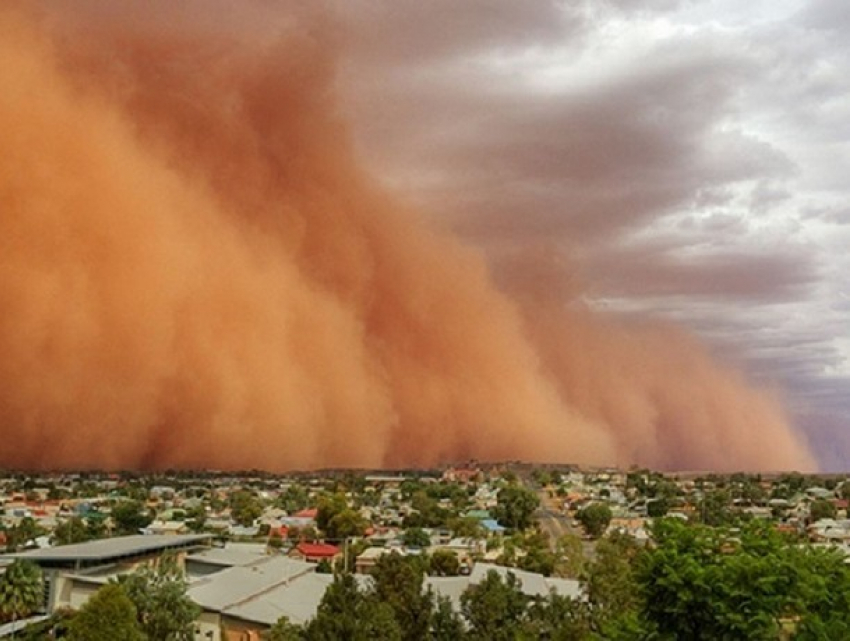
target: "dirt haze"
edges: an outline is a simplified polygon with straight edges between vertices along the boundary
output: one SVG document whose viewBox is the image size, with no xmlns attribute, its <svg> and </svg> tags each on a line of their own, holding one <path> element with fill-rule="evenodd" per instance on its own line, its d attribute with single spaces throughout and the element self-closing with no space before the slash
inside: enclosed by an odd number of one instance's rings
<svg viewBox="0 0 850 641">
<path fill-rule="evenodd" d="M 772 396 L 754 389 L 736 372 L 716 363 L 695 340 L 669 327 L 614 325 L 550 289 L 518 278 L 507 293 L 496 287 L 483 257 L 389 195 L 358 164 L 333 92 L 339 26 L 316 10 L 275 4 L 259 29 L 256 15 L 244 23 L 196 19 L 184 8 L 110 10 L 107 3 L 44 3 L 39 11 L 0 8 L 0 229 L 0 466 L 144 468 L 193 467 L 283 469 L 340 466 L 412 466 L 473 457 L 709 469 L 813 469 L 816 463 Z"/>
</svg>

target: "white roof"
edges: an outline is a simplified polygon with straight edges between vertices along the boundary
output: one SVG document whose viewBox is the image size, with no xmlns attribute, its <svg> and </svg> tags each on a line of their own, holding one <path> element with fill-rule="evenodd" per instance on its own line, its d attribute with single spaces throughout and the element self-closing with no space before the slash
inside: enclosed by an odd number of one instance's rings
<svg viewBox="0 0 850 641">
<path fill-rule="evenodd" d="M 224 548 L 214 547 L 189 555 L 186 560 L 227 567 L 248 565 L 254 563 L 263 558 L 267 557 L 267 548 L 264 544 L 244 543 L 228 543 Z"/>
<path fill-rule="evenodd" d="M 582 598 L 583 593 L 579 582 L 571 579 L 549 578 L 539 574 L 487 563 L 477 563 L 469 576 L 451 577 L 426 577 L 425 585 L 430 587 L 438 595 L 448 597 L 456 610 L 460 610 L 460 595 L 471 585 L 477 585 L 485 579 L 489 571 L 496 571 L 504 581 L 509 573 L 513 573 L 520 582 L 520 588 L 523 593 L 529 596 L 538 596 L 547 597 L 553 590 L 556 594 L 572 598 Z"/>
<path fill-rule="evenodd" d="M 251 621 L 272 625 L 282 616 L 286 616 L 292 623 L 301 624 L 313 618 L 328 586 L 333 582 L 333 575 L 312 572 L 300 576 L 287 583 L 282 584 L 256 597 L 228 608 L 224 612 L 228 615 Z"/>
<path fill-rule="evenodd" d="M 215 611 L 223 611 L 304 574 L 315 572 L 316 565 L 282 556 L 269 556 L 249 565 L 232 567 L 209 576 L 191 585 L 188 590 L 189 596 L 203 608 Z"/>
<path fill-rule="evenodd" d="M 107 560 L 116 558 L 162 551 L 167 549 L 188 547 L 205 543 L 211 539 L 211 535 L 203 534 L 191 535 L 135 535 L 97 540 L 77 544 L 65 545 L 8 555 L 13 558 L 26 558 L 36 562 L 43 561 Z"/>
<path fill-rule="evenodd" d="M 425 577 L 425 588 L 430 587 L 436 595 L 450 598 L 454 611 L 460 611 L 460 598 L 462 594 L 470 585 L 470 581 L 468 576 L 460 576 L 456 577 Z"/>
</svg>

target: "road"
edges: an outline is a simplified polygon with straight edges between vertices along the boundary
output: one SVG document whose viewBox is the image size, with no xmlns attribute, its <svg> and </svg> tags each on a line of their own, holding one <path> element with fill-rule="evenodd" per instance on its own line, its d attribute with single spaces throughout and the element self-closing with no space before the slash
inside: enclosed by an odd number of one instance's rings
<svg viewBox="0 0 850 641">
<path fill-rule="evenodd" d="M 539 523 L 541 530 L 549 535 L 550 544 L 554 550 L 559 538 L 567 534 L 571 534 L 580 538 L 582 542 L 583 553 L 586 559 L 591 560 L 595 558 L 595 547 L 592 541 L 586 539 L 581 528 L 572 525 L 572 519 L 561 510 L 559 498 L 551 497 L 546 489 L 537 490 L 540 501 L 540 505 L 534 516 Z"/>
</svg>

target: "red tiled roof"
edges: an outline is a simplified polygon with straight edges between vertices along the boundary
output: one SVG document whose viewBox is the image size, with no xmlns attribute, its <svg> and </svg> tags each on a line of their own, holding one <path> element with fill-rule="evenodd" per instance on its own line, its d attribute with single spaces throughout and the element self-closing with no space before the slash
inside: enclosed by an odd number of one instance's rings
<svg viewBox="0 0 850 641">
<path fill-rule="evenodd" d="M 339 554 L 340 551 L 338 547 L 330 544 L 318 543 L 309 543 L 303 542 L 298 544 L 297 550 L 306 557 L 317 558 L 331 558 Z"/>
<path fill-rule="evenodd" d="M 310 518 L 315 519 L 317 516 L 317 512 L 318 512 L 317 508 L 308 508 L 310 509 L 305 509 L 298 512 L 293 516 L 304 518 Z"/>
</svg>

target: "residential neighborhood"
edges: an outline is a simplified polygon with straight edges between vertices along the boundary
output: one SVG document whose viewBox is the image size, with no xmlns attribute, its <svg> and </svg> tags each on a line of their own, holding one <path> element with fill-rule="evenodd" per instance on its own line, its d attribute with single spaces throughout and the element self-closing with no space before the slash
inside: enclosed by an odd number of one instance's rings
<svg viewBox="0 0 850 641">
<path fill-rule="evenodd" d="M 564 598 L 578 604 L 594 600 L 592 571 L 603 563 L 609 541 L 636 549 L 652 549 L 661 523 L 678 522 L 734 534 L 758 524 L 811 549 L 825 548 L 839 560 L 850 554 L 850 523 L 847 512 L 850 483 L 839 476 L 666 474 L 650 471 L 470 463 L 462 467 L 382 473 L 339 471 L 281 476 L 262 473 L 167 473 L 151 475 L 88 472 L 35 476 L 7 473 L 0 481 L 0 574 L 21 561 L 38 567 L 43 587 L 39 602 L 0 630 L 0 634 L 24 630 L 26 625 L 61 625 L 105 586 L 172 558 L 193 609 L 196 638 L 227 640 L 264 638 L 279 620 L 307 629 L 317 616 L 326 593 L 342 573 L 351 575 L 359 589 L 369 592 L 376 572 L 400 558 L 422 570 L 422 589 L 464 621 L 463 594 L 489 580 L 513 581 L 524 599 Z"/>
</svg>

